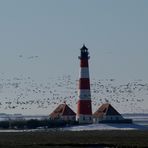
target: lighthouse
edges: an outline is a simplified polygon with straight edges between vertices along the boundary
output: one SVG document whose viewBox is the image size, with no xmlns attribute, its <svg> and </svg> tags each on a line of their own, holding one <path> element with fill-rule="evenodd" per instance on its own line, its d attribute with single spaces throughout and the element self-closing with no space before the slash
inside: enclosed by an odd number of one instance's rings
<svg viewBox="0 0 148 148">
<path fill-rule="evenodd" d="M 80 64 L 79 81 L 78 96 L 79 98 L 77 104 L 77 121 L 81 124 L 87 124 L 92 123 L 92 115 L 91 98 L 90 86 L 89 71 L 89 63 L 88 61 L 90 57 L 89 58 L 89 54 L 88 50 L 84 44 L 83 46 L 80 50 L 80 57 L 79 55 Z"/>
</svg>

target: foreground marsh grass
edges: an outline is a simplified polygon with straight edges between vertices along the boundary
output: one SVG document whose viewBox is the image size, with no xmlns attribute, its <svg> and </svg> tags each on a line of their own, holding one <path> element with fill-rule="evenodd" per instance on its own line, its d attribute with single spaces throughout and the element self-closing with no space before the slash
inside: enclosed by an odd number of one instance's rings
<svg viewBox="0 0 148 148">
<path fill-rule="evenodd" d="M 69 146 L 78 147 L 90 147 L 105 146 L 112 147 L 116 146 L 121 147 L 125 146 L 134 147 L 148 147 L 148 131 L 81 131 L 77 132 L 65 131 L 57 131 L 55 132 L 51 131 L 49 132 L 24 132 L 4 133 L 0 133 L 0 147 L 10 148 L 15 147 L 21 147 L 19 148 L 28 147 L 32 148 L 37 147 L 35 148 L 51 147 L 55 146 L 56 147 L 62 146 L 63 147 L 71 147 Z"/>
</svg>

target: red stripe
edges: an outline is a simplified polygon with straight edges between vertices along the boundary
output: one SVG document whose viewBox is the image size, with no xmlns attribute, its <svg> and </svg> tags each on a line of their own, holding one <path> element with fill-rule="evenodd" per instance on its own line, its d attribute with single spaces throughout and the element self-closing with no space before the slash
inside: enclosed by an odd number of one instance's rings
<svg viewBox="0 0 148 148">
<path fill-rule="evenodd" d="M 90 89 L 90 83 L 89 78 L 80 78 L 79 81 L 79 89 Z"/>
<path fill-rule="evenodd" d="M 91 101 L 92 100 L 79 100 L 77 105 L 78 105 L 77 109 L 77 113 L 78 115 L 81 114 L 88 115 L 92 115 Z"/>
<path fill-rule="evenodd" d="M 88 59 L 81 59 L 80 63 L 80 67 L 88 67 Z"/>
</svg>

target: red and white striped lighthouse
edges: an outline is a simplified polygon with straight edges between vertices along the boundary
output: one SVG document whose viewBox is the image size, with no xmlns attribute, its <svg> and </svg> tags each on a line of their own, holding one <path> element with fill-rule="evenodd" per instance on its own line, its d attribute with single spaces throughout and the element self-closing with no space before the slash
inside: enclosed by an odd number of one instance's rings
<svg viewBox="0 0 148 148">
<path fill-rule="evenodd" d="M 93 123 L 92 122 L 92 115 L 91 98 L 90 86 L 89 71 L 89 65 L 88 61 L 90 57 L 89 58 L 89 53 L 87 48 L 86 48 L 84 44 L 83 46 L 80 50 L 80 55 L 79 57 L 80 61 L 80 65 L 79 82 L 79 86 L 78 93 L 79 99 L 77 103 L 77 121 L 81 124 Z"/>
</svg>

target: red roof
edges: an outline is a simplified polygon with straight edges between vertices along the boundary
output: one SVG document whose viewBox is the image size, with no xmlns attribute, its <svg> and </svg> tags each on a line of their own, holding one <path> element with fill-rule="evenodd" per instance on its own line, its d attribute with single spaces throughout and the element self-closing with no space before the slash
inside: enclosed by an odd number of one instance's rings
<svg viewBox="0 0 148 148">
<path fill-rule="evenodd" d="M 121 117 L 121 114 L 114 109 L 111 104 L 107 103 L 104 104 L 100 106 L 102 107 L 99 107 L 97 111 L 92 115 L 95 117 L 102 117 L 104 115 L 112 115 L 110 116 L 116 115 L 120 115 Z"/>
<path fill-rule="evenodd" d="M 51 118 L 57 118 L 61 116 L 75 116 L 76 114 L 65 102 L 64 104 L 60 104 L 50 115 Z"/>
</svg>

